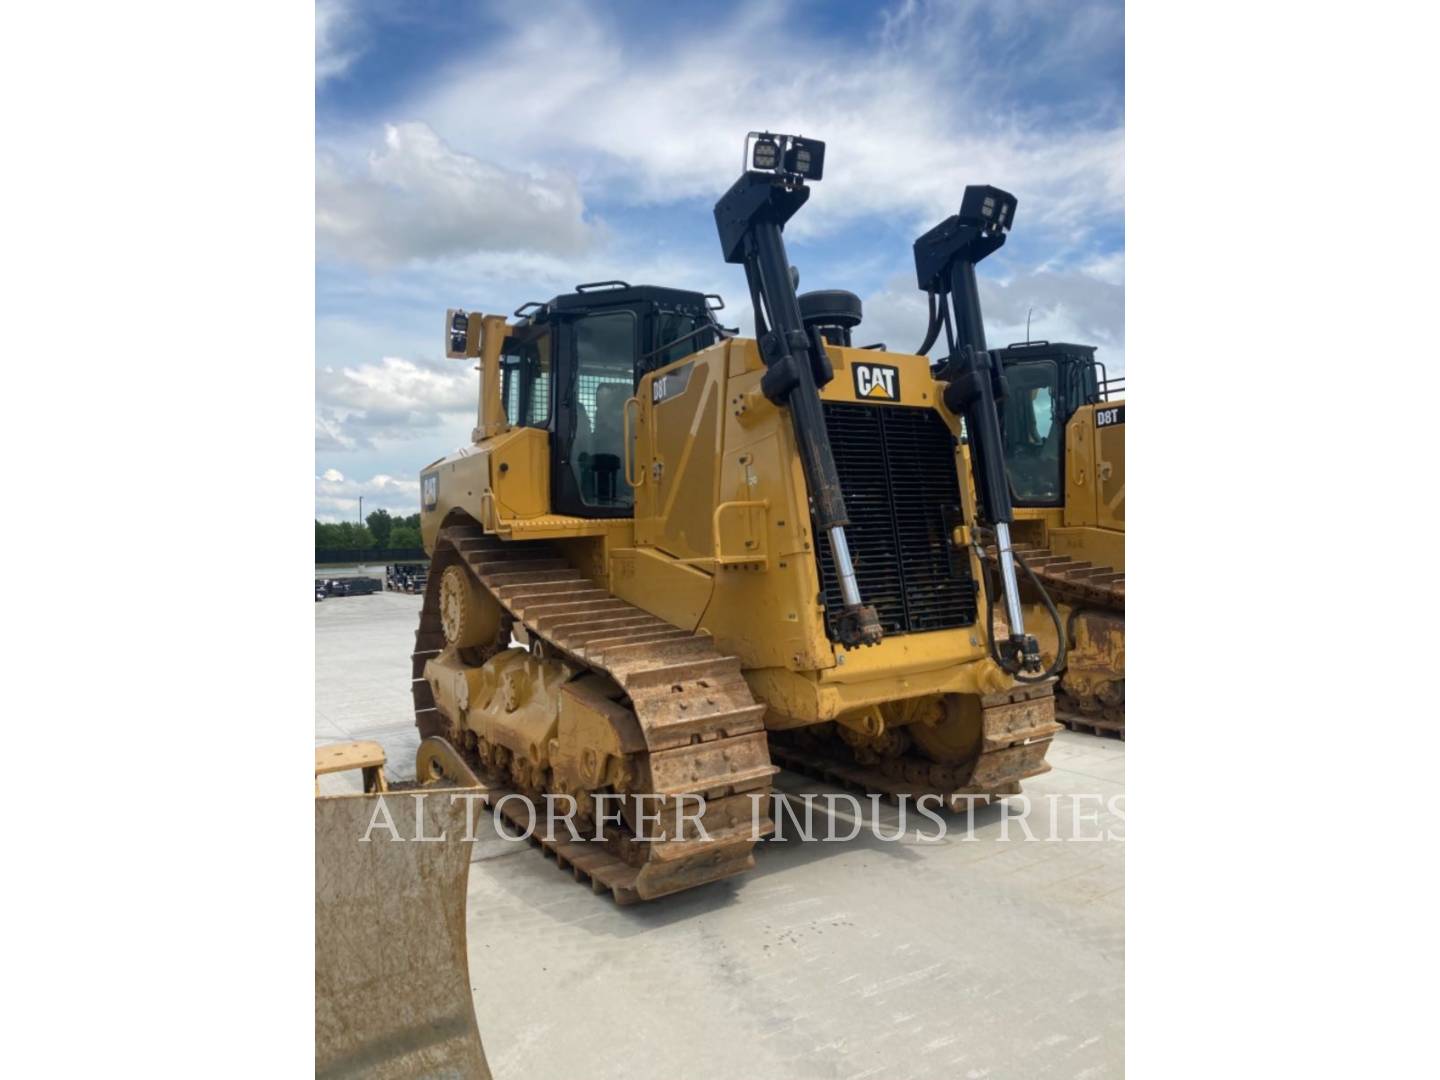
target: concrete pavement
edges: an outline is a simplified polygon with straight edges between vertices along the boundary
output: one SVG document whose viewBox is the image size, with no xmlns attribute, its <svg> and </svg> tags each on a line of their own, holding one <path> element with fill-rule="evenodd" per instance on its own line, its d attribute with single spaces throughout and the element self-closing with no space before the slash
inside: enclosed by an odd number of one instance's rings
<svg viewBox="0 0 1440 1080">
<path fill-rule="evenodd" d="M 851 843 L 766 842 L 757 848 L 757 869 L 745 876 L 649 904 L 622 909 L 560 871 L 533 847 L 483 833 L 474 850 L 469 887 L 469 965 L 482 1036 L 496 1078 L 579 1077 L 637 1080 L 755 1080 L 759 1078 L 1118 1078 L 1123 1070 L 1123 821 L 1112 811 L 1124 789 L 1124 743 L 1064 731 L 1050 749 L 1051 772 L 1027 784 L 1029 839 L 1017 820 L 993 807 L 977 811 L 968 837 L 964 815 L 950 816 L 948 836 L 932 842 L 933 822 L 911 818 L 903 840 L 885 843 L 866 833 Z M 412 776 L 416 736 L 410 714 L 409 658 L 420 598 L 382 592 L 366 597 L 332 598 L 316 605 L 316 741 L 370 738 L 384 745 L 394 778 Z M 794 795 L 839 790 L 785 771 L 775 786 Z M 888 835 L 898 823 L 892 807 L 879 819 Z"/>
</svg>

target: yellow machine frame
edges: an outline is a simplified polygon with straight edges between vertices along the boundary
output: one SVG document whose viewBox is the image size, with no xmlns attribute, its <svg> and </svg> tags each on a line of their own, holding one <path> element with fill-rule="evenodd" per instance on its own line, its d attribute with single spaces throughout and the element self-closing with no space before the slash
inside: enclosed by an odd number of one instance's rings
<svg viewBox="0 0 1440 1080">
<path fill-rule="evenodd" d="M 589 519 L 551 513 L 548 431 L 510 425 L 501 404 L 499 358 L 507 323 L 503 316 L 471 316 L 469 350 L 480 359 L 481 384 L 476 443 L 423 469 L 422 536 L 428 549 L 452 511 L 473 515 L 487 532 L 509 540 L 563 540 L 567 555 L 603 588 L 683 629 L 708 630 L 722 649 L 741 657 L 750 686 L 771 705 L 766 727 L 781 728 L 852 716 L 894 699 L 946 693 L 991 694 L 1012 683 L 989 658 L 979 626 L 891 637 L 872 647 L 848 648 L 830 642 L 826 633 L 804 484 L 792 426 L 759 389 L 764 367 L 753 339 L 728 339 L 644 376 L 626 407 L 626 475 L 635 485 L 633 518 Z M 881 360 L 899 368 L 899 395 L 892 407 L 934 408 L 958 436 L 959 421 L 943 404 L 926 357 L 829 346 L 836 375 L 820 392 L 825 401 L 859 401 L 849 366 Z M 957 447 L 956 466 L 966 521 L 974 519 L 974 496 L 968 470 Z M 958 528 L 952 542 L 968 549 L 968 531 Z M 973 553 L 966 550 L 974 576 L 981 571 Z"/>
</svg>

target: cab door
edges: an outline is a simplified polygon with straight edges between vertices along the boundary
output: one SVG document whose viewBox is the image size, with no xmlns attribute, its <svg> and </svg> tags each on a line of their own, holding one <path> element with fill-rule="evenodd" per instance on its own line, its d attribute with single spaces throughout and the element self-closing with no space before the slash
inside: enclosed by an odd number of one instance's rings
<svg viewBox="0 0 1440 1080">
<path fill-rule="evenodd" d="M 633 394 L 636 365 L 639 358 L 640 318 L 635 309 L 617 306 L 579 315 L 558 326 L 561 345 L 552 486 L 554 508 L 559 513 L 588 518 L 631 516 L 634 505 L 634 491 L 624 476 L 625 450 L 623 442 L 625 403 Z"/>
<path fill-rule="evenodd" d="M 1064 498 L 1065 435 L 1057 365 L 1053 359 L 1035 359 L 1005 365 L 1005 375 L 1008 387 L 1002 418 L 1006 465 L 1013 503 L 1020 507 L 1060 506 Z"/>
</svg>

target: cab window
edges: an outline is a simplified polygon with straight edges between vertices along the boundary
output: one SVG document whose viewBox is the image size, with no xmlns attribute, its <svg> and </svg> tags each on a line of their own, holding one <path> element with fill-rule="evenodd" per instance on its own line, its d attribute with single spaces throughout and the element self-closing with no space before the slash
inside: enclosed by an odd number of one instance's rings
<svg viewBox="0 0 1440 1080">
<path fill-rule="evenodd" d="M 638 323 L 633 311 L 615 311 L 587 316 L 575 322 L 575 431 L 570 463 L 583 504 L 598 508 L 630 508 L 633 504 L 633 491 L 625 480 L 623 470 L 623 405 L 632 394 L 638 343 Z"/>
<path fill-rule="evenodd" d="M 1059 422 L 1057 368 L 1052 360 L 1026 362 L 1008 366 L 1005 373 L 1009 388 L 1004 407 L 1004 435 L 1006 464 L 1012 491 L 1017 502 L 1032 504 L 1057 504 L 1061 497 L 1061 452 L 1064 426 Z"/>
<path fill-rule="evenodd" d="M 508 422 L 513 426 L 546 427 L 549 423 L 551 403 L 551 361 L 550 340 L 548 332 L 526 339 L 512 337 L 505 339 L 500 360 L 502 402 Z"/>
<path fill-rule="evenodd" d="M 715 336 L 708 320 L 700 317 L 670 312 L 659 312 L 655 319 L 655 351 L 647 359 L 646 370 L 655 370 L 681 359 L 713 343 Z"/>
</svg>

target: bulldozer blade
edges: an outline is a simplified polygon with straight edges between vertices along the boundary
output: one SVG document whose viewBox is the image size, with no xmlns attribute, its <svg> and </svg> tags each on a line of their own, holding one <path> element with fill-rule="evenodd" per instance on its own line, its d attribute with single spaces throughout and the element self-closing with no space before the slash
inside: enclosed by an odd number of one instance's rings
<svg viewBox="0 0 1440 1080">
<path fill-rule="evenodd" d="M 446 744 L 438 748 L 447 776 L 434 767 L 437 738 L 422 743 L 419 773 L 432 779 L 411 789 L 316 797 L 316 1077 L 491 1077 L 473 1008 L 466 947 L 466 891 L 472 844 L 466 818 L 480 800 L 458 797 L 485 790 Z"/>
</svg>

